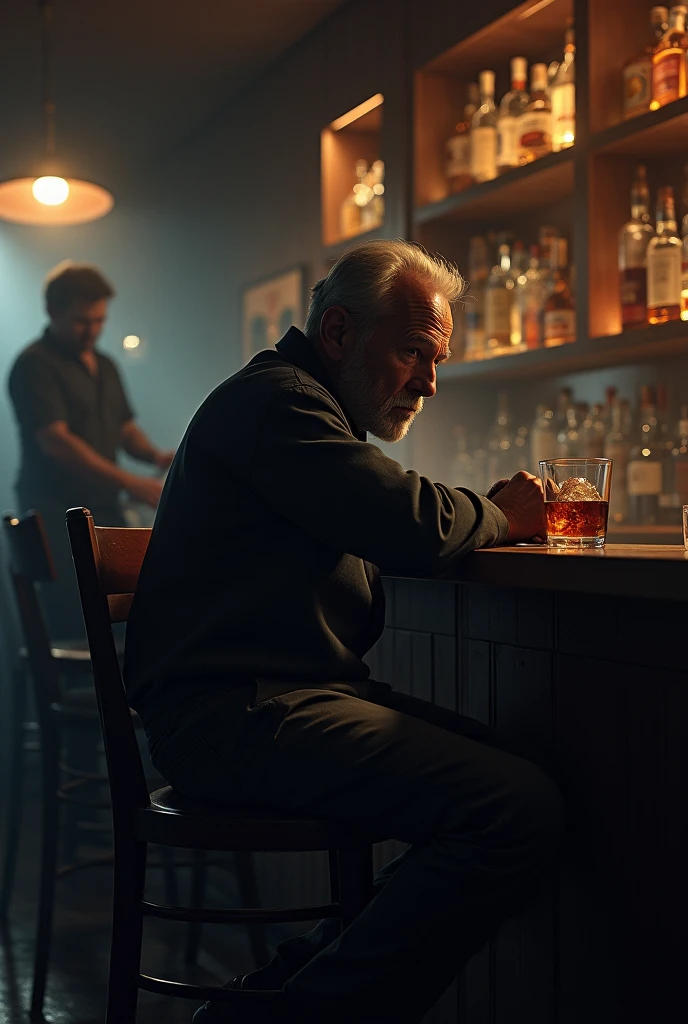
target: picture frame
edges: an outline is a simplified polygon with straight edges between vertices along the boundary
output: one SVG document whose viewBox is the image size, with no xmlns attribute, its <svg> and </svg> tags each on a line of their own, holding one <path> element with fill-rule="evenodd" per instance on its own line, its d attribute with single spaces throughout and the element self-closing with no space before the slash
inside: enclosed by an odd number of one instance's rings
<svg viewBox="0 0 688 1024">
<path fill-rule="evenodd" d="M 249 361 L 258 351 L 273 347 L 292 325 L 303 329 L 305 315 L 304 266 L 298 265 L 246 286 L 242 291 L 242 349 L 244 360 Z"/>
</svg>

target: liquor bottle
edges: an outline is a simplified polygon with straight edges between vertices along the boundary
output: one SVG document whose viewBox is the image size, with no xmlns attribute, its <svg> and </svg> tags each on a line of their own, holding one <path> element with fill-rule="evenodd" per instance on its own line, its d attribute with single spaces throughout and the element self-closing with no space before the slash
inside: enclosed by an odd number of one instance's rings
<svg viewBox="0 0 688 1024">
<path fill-rule="evenodd" d="M 464 107 L 463 120 L 456 125 L 456 131 L 447 142 L 447 156 L 446 171 L 450 192 L 457 193 L 464 190 L 472 185 L 470 135 L 472 119 L 480 103 L 479 91 L 477 83 L 469 83 L 468 88 L 468 101 Z"/>
<path fill-rule="evenodd" d="M 485 326 L 484 322 L 485 302 L 485 286 L 489 272 L 487 244 L 484 236 L 475 236 L 470 239 L 468 261 L 469 290 L 465 302 L 466 341 L 465 346 L 465 359 L 469 361 L 483 359 L 485 352 Z"/>
<path fill-rule="evenodd" d="M 473 467 L 473 458 L 469 451 L 466 430 L 462 425 L 454 427 L 455 449 L 451 467 L 451 484 L 455 487 L 464 487 L 475 491 L 475 483 Z"/>
<path fill-rule="evenodd" d="M 361 231 L 369 231 L 381 226 L 384 220 L 385 201 L 384 196 L 385 187 L 384 181 L 385 166 L 383 160 L 375 160 L 363 181 L 369 190 L 366 196 L 367 200 L 361 208 Z"/>
<path fill-rule="evenodd" d="M 560 389 L 557 399 L 555 414 L 553 422 L 554 431 L 557 441 L 561 432 L 566 430 L 568 411 L 573 401 L 573 393 L 571 388 L 566 387 Z"/>
<path fill-rule="evenodd" d="M 526 164 L 543 156 L 552 151 L 552 110 L 547 90 L 547 65 L 534 63 L 531 67 L 531 79 L 530 100 L 525 110 L 519 119 L 520 129 L 520 155 L 521 163 Z"/>
<path fill-rule="evenodd" d="M 647 46 L 627 62 L 623 70 L 623 117 L 627 119 L 649 111 L 652 98 L 652 59 L 655 48 L 668 28 L 668 7 L 652 7 L 650 17 L 650 24 L 655 37 L 655 43 Z"/>
<path fill-rule="evenodd" d="M 677 233 L 673 191 L 672 187 L 663 187 L 658 190 L 656 231 L 649 242 L 647 252 L 647 320 L 651 325 L 680 319 L 682 262 L 682 243 Z"/>
<path fill-rule="evenodd" d="M 361 232 L 361 210 L 367 201 L 368 195 L 368 186 L 364 182 L 369 168 L 366 160 L 357 160 L 355 167 L 355 174 L 358 181 L 342 204 L 340 212 L 340 232 L 343 238 L 349 238 Z"/>
<path fill-rule="evenodd" d="M 681 405 L 680 410 L 680 416 L 676 433 L 675 445 L 672 451 L 672 465 L 673 488 L 676 498 L 676 503 L 679 510 L 688 503 L 688 405 Z"/>
<path fill-rule="evenodd" d="M 602 405 L 594 404 L 583 420 L 581 426 L 583 458 L 603 458 L 606 429 L 606 425 L 602 416 Z"/>
<path fill-rule="evenodd" d="M 627 477 L 629 505 L 629 516 L 631 521 L 639 525 L 653 525 L 658 522 L 659 498 L 662 491 L 662 464 L 658 448 L 658 428 L 654 399 L 651 388 L 644 386 L 641 390 L 641 402 L 637 440 L 632 446 L 628 462 Z"/>
<path fill-rule="evenodd" d="M 500 174 L 520 165 L 520 143 L 521 131 L 520 127 L 521 117 L 528 105 L 529 99 L 526 89 L 527 81 L 527 59 L 522 57 L 516 57 L 511 60 L 511 90 L 505 94 L 501 101 L 497 126 L 498 136 L 498 145 L 497 166 Z"/>
<path fill-rule="evenodd" d="M 480 183 L 494 179 L 497 175 L 497 113 L 494 102 L 495 72 L 487 70 L 479 74 L 480 105 L 473 116 L 470 135 L 471 161 L 471 173 L 475 182 Z"/>
<path fill-rule="evenodd" d="M 587 411 L 587 407 L 570 403 L 566 410 L 566 420 L 557 434 L 557 458 L 584 458 L 579 426 Z"/>
<path fill-rule="evenodd" d="M 627 401 L 615 399 L 611 411 L 611 420 L 610 429 L 605 439 L 604 448 L 604 457 L 613 460 L 613 469 L 609 511 L 609 522 L 624 523 L 628 518 L 628 494 L 627 483 L 628 465 L 631 448 L 630 435 L 630 409 Z"/>
<path fill-rule="evenodd" d="M 510 273 L 513 283 L 513 297 L 511 308 L 510 352 L 519 352 L 525 350 L 522 335 L 522 320 L 519 299 L 519 291 L 521 283 L 525 281 L 525 277 L 529 264 L 529 259 L 522 242 L 518 240 L 513 243 L 511 251 L 511 262 Z"/>
<path fill-rule="evenodd" d="M 622 228 L 619 234 L 618 258 L 622 319 L 623 328 L 642 326 L 647 322 L 647 270 L 646 255 L 649 242 L 654 233 L 650 220 L 649 209 L 649 195 L 645 165 L 637 165 L 636 172 L 631 193 L 631 218 Z"/>
<path fill-rule="evenodd" d="M 557 261 L 553 271 L 553 288 L 544 305 L 543 323 L 544 343 L 547 348 L 576 341 L 576 316 L 574 302 L 567 275 L 567 239 L 560 238 L 557 245 L 552 252 L 552 259 Z"/>
<path fill-rule="evenodd" d="M 546 296 L 544 276 L 540 270 L 539 247 L 533 244 L 530 248 L 530 258 L 528 268 L 518 279 L 515 304 L 519 315 L 521 344 L 528 349 L 535 349 L 543 346 L 543 313 Z"/>
<path fill-rule="evenodd" d="M 510 271 L 510 250 L 508 245 L 502 244 L 499 248 L 499 263 L 493 267 L 485 287 L 485 346 L 487 355 L 494 355 L 509 351 L 511 344 L 512 308 L 514 297 L 514 281 Z"/>
<path fill-rule="evenodd" d="M 503 478 L 509 478 L 517 471 L 514 438 L 514 432 L 508 406 L 508 399 L 506 393 L 499 393 L 497 415 L 489 434 L 487 447 L 488 453 L 488 477 L 491 483 Z"/>
<path fill-rule="evenodd" d="M 656 47 L 653 54 L 652 96 L 651 109 L 657 109 L 686 95 L 687 89 L 687 76 L 686 63 L 688 51 L 688 35 L 686 31 L 686 17 L 688 10 L 685 6 L 673 6 L 670 11 L 668 27 Z"/>
<path fill-rule="evenodd" d="M 569 25 L 566 31 L 564 56 L 551 82 L 550 88 L 552 119 L 551 135 L 552 139 L 552 151 L 557 152 L 573 145 L 575 140 L 575 119 L 576 109 L 575 86 L 575 35 L 573 26 Z"/>
<path fill-rule="evenodd" d="M 688 322 L 688 212 L 686 212 L 683 218 L 682 225 L 682 265 L 681 288 L 681 319 Z M 684 207 L 688 207 L 688 178 L 687 176 L 684 192 Z"/>
<path fill-rule="evenodd" d="M 539 473 L 539 461 L 551 460 L 557 457 L 557 438 L 554 423 L 554 412 L 542 404 L 537 406 L 535 419 L 530 430 L 530 472 L 536 475 Z"/>
</svg>

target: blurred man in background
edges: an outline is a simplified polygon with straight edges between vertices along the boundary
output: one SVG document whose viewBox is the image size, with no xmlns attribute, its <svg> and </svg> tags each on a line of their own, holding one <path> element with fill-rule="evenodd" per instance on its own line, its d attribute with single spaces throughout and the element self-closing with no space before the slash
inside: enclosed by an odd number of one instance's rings
<svg viewBox="0 0 688 1024">
<path fill-rule="evenodd" d="M 42 514 L 59 581 L 45 588 L 43 602 L 51 638 L 77 637 L 83 634 L 83 623 L 65 527 L 65 510 L 72 506 L 88 506 L 98 525 L 125 526 L 120 500 L 122 490 L 137 502 L 156 508 L 162 489 L 161 479 L 127 472 L 116 463 L 119 450 L 164 472 L 169 466 L 175 453 L 159 451 L 137 425 L 116 366 L 110 358 L 95 350 L 115 291 L 96 267 L 67 261 L 50 271 L 45 283 L 45 300 L 49 323 L 42 336 L 20 352 L 9 375 L 9 392 L 19 429 L 21 453 L 16 490 L 20 512 L 36 508 Z"/>
</svg>

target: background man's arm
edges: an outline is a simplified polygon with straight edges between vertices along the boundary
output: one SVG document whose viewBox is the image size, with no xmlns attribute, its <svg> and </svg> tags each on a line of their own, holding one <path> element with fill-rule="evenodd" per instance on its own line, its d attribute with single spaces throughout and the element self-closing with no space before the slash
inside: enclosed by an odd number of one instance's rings
<svg viewBox="0 0 688 1024">
<path fill-rule="evenodd" d="M 65 421 L 56 421 L 37 430 L 35 436 L 44 454 L 68 467 L 72 471 L 87 478 L 104 480 L 128 491 L 131 496 L 156 508 L 162 489 L 162 483 L 158 479 L 138 476 L 124 470 L 99 454 L 86 442 L 70 431 Z"/>
<path fill-rule="evenodd" d="M 162 470 L 168 469 L 174 457 L 174 452 L 163 452 L 158 449 L 133 419 L 129 419 L 123 424 L 121 432 L 121 445 L 125 452 L 133 458 L 145 463 L 152 464 Z"/>
</svg>

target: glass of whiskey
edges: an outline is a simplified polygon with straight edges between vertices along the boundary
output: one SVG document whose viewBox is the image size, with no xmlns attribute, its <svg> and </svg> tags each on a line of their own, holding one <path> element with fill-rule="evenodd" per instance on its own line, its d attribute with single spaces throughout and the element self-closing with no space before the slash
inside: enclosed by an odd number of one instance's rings
<svg viewBox="0 0 688 1024">
<path fill-rule="evenodd" d="M 612 460 L 598 458 L 582 459 L 573 458 L 541 461 L 539 465 L 545 500 L 545 515 L 548 546 L 558 548 L 601 548 L 605 545 L 612 474 Z"/>
</svg>

